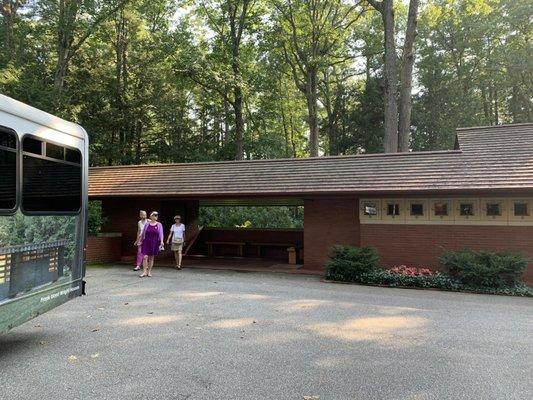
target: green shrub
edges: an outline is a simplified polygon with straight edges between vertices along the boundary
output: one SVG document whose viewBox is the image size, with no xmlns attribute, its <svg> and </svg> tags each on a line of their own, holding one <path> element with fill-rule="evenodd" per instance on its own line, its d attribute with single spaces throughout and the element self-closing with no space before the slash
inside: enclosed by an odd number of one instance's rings
<svg viewBox="0 0 533 400">
<path fill-rule="evenodd" d="M 448 251 L 443 254 L 440 260 L 443 265 L 448 268 L 449 274 L 463 284 L 481 287 L 500 288 L 513 286 L 519 283 L 524 270 L 527 266 L 527 262 L 520 254 L 506 253 L 501 253 L 482 251 L 477 252 L 469 250 L 456 252 Z"/>
<path fill-rule="evenodd" d="M 89 201 L 88 218 L 88 232 L 89 236 L 97 236 L 105 222 L 106 222 L 106 218 L 102 216 L 102 208 L 101 201 Z"/>
<path fill-rule="evenodd" d="M 331 248 L 329 254 L 329 260 L 326 264 L 326 279 L 353 282 L 358 282 L 362 274 L 368 273 L 376 270 L 379 266 L 379 257 L 376 250 L 371 247 L 364 247 L 360 248 L 343 245 L 336 245 Z"/>
<path fill-rule="evenodd" d="M 395 273 L 388 269 L 378 269 L 361 275 L 359 283 L 377 285 L 384 285 L 392 287 L 408 287 L 431 288 L 437 288 L 449 290 L 456 290 L 459 288 L 459 284 L 452 278 L 445 274 L 437 272 L 430 275 L 420 275 L 414 276 Z"/>
<path fill-rule="evenodd" d="M 380 269 L 360 275 L 357 283 L 371 285 L 379 285 L 391 287 L 414 288 L 431 288 L 449 291 L 473 292 L 477 293 L 507 295 L 527 297 L 533 297 L 533 289 L 523 284 L 517 284 L 499 287 L 485 287 L 462 284 L 459 280 L 444 273 L 439 272 L 429 275 L 421 275 L 415 276 L 403 275 L 391 272 L 391 270 L 383 269 Z"/>
</svg>

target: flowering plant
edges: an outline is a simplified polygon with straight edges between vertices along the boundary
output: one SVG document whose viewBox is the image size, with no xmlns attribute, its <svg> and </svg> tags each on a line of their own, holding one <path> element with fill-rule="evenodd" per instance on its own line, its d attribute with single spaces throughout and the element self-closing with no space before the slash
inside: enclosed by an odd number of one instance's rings
<svg viewBox="0 0 533 400">
<path fill-rule="evenodd" d="M 399 265 L 392 268 L 387 271 L 391 274 L 397 274 L 407 276 L 431 276 L 435 274 L 428 268 L 426 267 L 415 267 L 403 265 Z"/>
</svg>

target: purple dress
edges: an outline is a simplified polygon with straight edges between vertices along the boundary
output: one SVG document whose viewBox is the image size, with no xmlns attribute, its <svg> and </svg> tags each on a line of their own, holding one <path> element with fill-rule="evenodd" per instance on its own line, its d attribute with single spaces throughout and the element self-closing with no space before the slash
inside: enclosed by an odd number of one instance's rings
<svg viewBox="0 0 533 400">
<path fill-rule="evenodd" d="M 141 251 L 143 255 L 151 256 L 155 256 L 159 254 L 159 250 L 161 241 L 159 232 L 158 225 L 153 226 L 147 223 L 144 233 L 144 237 L 142 241 L 141 247 Z"/>
</svg>

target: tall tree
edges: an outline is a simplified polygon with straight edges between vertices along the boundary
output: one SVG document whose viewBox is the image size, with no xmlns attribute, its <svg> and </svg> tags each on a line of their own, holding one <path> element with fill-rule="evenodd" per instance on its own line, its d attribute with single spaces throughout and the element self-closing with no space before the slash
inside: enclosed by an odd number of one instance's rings
<svg viewBox="0 0 533 400">
<path fill-rule="evenodd" d="M 418 0 L 410 0 L 408 13 L 407 24 L 402 54 L 401 65 L 400 80 L 401 84 L 399 100 L 399 114 L 398 137 L 398 150 L 401 152 L 409 152 L 411 122 L 412 100 L 412 78 L 415 59 L 414 49 L 416 34 L 418 7 Z"/>
<path fill-rule="evenodd" d="M 248 159 L 308 156 L 312 147 L 321 154 L 377 153 L 383 150 L 384 110 L 383 82 L 384 78 L 383 40 L 385 28 L 381 12 L 365 12 L 355 23 L 349 24 L 361 11 L 373 9 L 366 0 L 358 7 L 353 0 L 247 0 L 246 22 L 240 26 L 244 0 L 132 0 L 113 11 L 119 0 L 10 0 L 2 1 L 0 12 L 0 92 L 84 125 L 90 136 L 91 165 L 225 160 L 238 158 L 237 153 Z M 414 26 L 414 1 L 394 1 L 396 46 L 398 130 L 411 131 L 410 149 L 417 150 L 449 149 L 452 145 L 456 127 L 533 121 L 532 93 L 531 0 L 442 0 L 420 1 L 418 24 Z M 58 70 L 58 34 L 60 27 L 70 56 L 58 91 L 53 80 Z M 411 123 L 406 122 L 410 92 L 410 70 L 417 89 L 413 96 Z M 310 112 L 315 115 L 316 140 L 310 144 Z M 238 126 L 242 126 L 242 151 L 238 145 Z M 406 150 L 400 138 L 399 150 Z"/>
<path fill-rule="evenodd" d="M 359 4 L 349 5 L 340 0 L 289 0 L 284 2 L 274 1 L 274 5 L 278 13 L 276 33 L 286 61 L 290 65 L 294 81 L 297 87 L 305 96 L 308 114 L 309 134 L 309 149 L 310 155 L 315 157 L 319 155 L 318 97 L 318 92 L 320 75 L 329 67 L 344 62 L 352 57 L 347 50 L 346 42 L 348 38 L 349 30 L 361 14 L 355 12 Z"/>
<path fill-rule="evenodd" d="M 118 0 L 108 1 L 98 0 L 94 1 L 86 0 L 81 1 L 77 0 L 42 0 L 36 3 L 38 11 L 41 16 L 52 24 L 55 31 L 56 39 L 56 64 L 54 74 L 54 87 L 60 93 L 62 93 L 69 65 L 72 59 L 89 37 L 96 31 L 100 24 L 112 17 L 116 11 L 129 1 L 127 0 Z"/>
<path fill-rule="evenodd" d="M 187 65 L 182 67 L 191 79 L 208 90 L 213 91 L 223 98 L 224 102 L 231 105 L 233 110 L 235 146 L 234 159 L 242 160 L 244 153 L 244 135 L 245 131 L 244 110 L 244 92 L 247 79 L 243 70 L 244 46 L 253 47 L 253 35 L 260 18 L 262 10 L 258 0 L 199 0 L 196 5 L 198 15 L 202 16 L 214 35 L 211 39 L 206 37 L 204 46 L 208 49 L 208 53 L 203 57 L 198 51 L 193 51 L 187 58 Z M 225 70 L 228 65 L 230 70 Z"/>
<path fill-rule="evenodd" d="M 28 0 L 2 0 L 1 9 L 1 13 L 3 21 L 3 34 L 4 38 L 3 45 L 5 51 L 8 58 L 14 57 L 16 49 L 14 37 L 14 32 L 15 22 L 17 15 L 18 10 L 26 4 Z"/>
<path fill-rule="evenodd" d="M 381 15 L 384 27 L 384 55 L 383 80 L 384 102 L 384 133 L 383 146 L 386 153 L 398 151 L 398 124 L 397 79 L 395 32 L 395 20 L 393 4 L 393 0 L 382 0 L 381 2 L 374 0 L 367 0 Z"/>
<path fill-rule="evenodd" d="M 383 75 L 384 83 L 384 152 L 407 151 L 409 146 L 409 137 L 411 106 L 411 92 L 412 72 L 414 60 L 414 41 L 416 34 L 416 30 L 418 6 L 418 0 L 410 0 L 408 18 L 402 58 L 402 86 L 400 100 L 400 121 L 398 115 L 398 95 L 397 90 L 398 80 L 396 64 L 397 60 L 395 26 L 395 19 L 394 0 L 368 0 L 371 6 L 377 10 L 381 15 L 384 27 L 384 71 Z"/>
</svg>

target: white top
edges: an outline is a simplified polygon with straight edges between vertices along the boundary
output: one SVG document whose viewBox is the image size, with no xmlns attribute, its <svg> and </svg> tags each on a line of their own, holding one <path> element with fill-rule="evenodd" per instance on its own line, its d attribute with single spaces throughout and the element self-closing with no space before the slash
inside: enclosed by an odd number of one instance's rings
<svg viewBox="0 0 533 400">
<path fill-rule="evenodd" d="M 173 238 L 179 238 L 184 239 L 185 225 L 181 223 L 178 225 L 174 224 L 172 225 L 170 230 L 173 235 Z"/>
<path fill-rule="evenodd" d="M 149 222 L 148 218 L 147 220 L 146 218 L 143 222 L 143 220 L 139 220 L 138 223 L 138 227 L 137 236 L 139 236 L 142 232 L 145 224 Z"/>
</svg>

